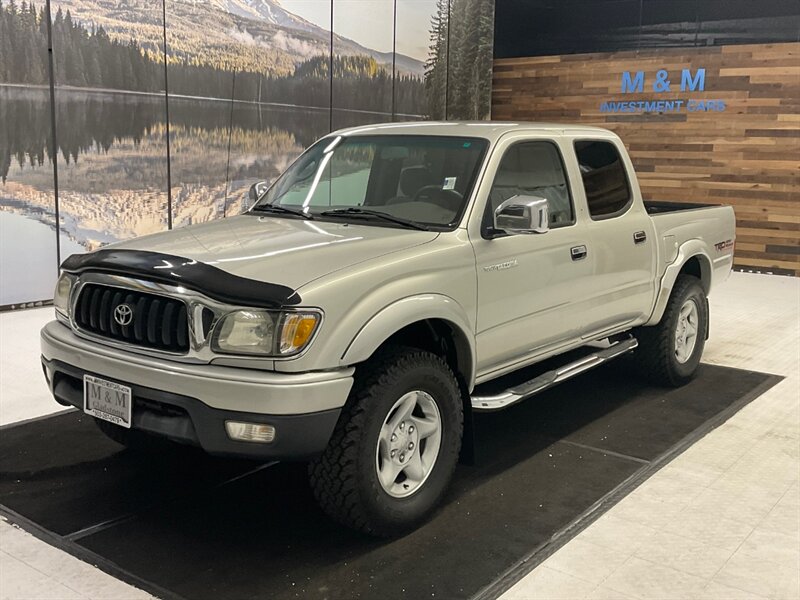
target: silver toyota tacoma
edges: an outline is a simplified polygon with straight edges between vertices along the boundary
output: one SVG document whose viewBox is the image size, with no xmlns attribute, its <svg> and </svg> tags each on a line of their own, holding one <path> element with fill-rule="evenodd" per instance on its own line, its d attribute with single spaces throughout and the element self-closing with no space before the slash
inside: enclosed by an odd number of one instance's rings
<svg viewBox="0 0 800 600">
<path fill-rule="evenodd" d="M 732 269 L 735 219 L 731 207 L 644 201 L 624 143 L 610 131 L 591 127 L 522 123 L 419 122 L 368 126 L 333 132 L 310 147 L 271 185 L 261 182 L 251 187 L 252 208 L 238 216 L 139 238 L 65 260 L 53 299 L 57 318 L 42 330 L 42 363 L 55 400 L 90 414 L 104 433 L 121 444 L 146 451 L 161 438 L 197 446 L 212 454 L 264 459 L 307 460 L 311 486 L 322 508 L 337 521 L 373 535 L 396 535 L 421 524 L 441 499 L 459 458 L 471 442 L 467 432 L 474 412 L 500 410 L 617 356 L 628 354 L 640 372 L 660 384 L 676 386 L 687 382 L 696 372 L 709 330 L 707 295 Z M 503 387 L 503 376 L 545 360 L 551 365 L 523 383 Z"/>
</svg>

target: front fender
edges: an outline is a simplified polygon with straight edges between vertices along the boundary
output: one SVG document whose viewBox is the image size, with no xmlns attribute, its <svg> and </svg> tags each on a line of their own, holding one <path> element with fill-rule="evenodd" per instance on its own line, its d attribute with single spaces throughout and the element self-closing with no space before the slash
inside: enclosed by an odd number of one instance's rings
<svg viewBox="0 0 800 600">
<path fill-rule="evenodd" d="M 416 322 L 431 319 L 438 319 L 448 322 L 459 337 L 462 344 L 466 346 L 463 350 L 469 354 L 469 366 L 465 365 L 462 374 L 470 390 L 474 382 L 474 366 L 476 362 L 476 353 L 473 330 L 466 312 L 460 304 L 450 297 L 439 294 L 422 294 L 403 298 L 383 308 L 370 318 L 358 332 L 345 350 L 341 358 L 341 365 L 352 365 L 366 360 L 390 337 L 403 328 Z"/>
</svg>

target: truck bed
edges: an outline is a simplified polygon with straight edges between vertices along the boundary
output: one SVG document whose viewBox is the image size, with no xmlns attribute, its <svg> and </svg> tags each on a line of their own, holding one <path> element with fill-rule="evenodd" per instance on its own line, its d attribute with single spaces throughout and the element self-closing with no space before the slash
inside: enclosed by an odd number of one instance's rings
<svg viewBox="0 0 800 600">
<path fill-rule="evenodd" d="M 720 281 L 726 278 L 732 266 L 735 235 L 735 215 L 732 207 L 723 205 L 649 201 L 644 203 L 654 225 L 657 237 L 659 262 L 663 273 L 663 269 L 677 259 L 679 248 L 685 247 L 690 255 L 701 254 L 706 257 L 712 281 Z"/>
<path fill-rule="evenodd" d="M 719 205 L 713 204 L 690 203 L 669 201 L 645 200 L 644 205 L 649 215 L 653 215 L 681 211 L 713 207 Z"/>
</svg>

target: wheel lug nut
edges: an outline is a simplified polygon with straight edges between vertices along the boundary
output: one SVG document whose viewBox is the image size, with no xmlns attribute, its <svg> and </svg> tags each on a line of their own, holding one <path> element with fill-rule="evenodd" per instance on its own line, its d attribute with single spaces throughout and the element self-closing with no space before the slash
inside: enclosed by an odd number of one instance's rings
<svg viewBox="0 0 800 600">
<path fill-rule="evenodd" d="M 393 458 L 396 456 L 397 452 L 396 448 L 390 451 L 390 457 Z"/>
<path fill-rule="evenodd" d="M 400 462 L 403 462 L 405 459 L 405 454 L 403 453 L 401 453 L 399 458 Z"/>
<path fill-rule="evenodd" d="M 405 429 L 405 422 L 401 422 L 399 426 L 399 428 L 401 431 Z"/>
<path fill-rule="evenodd" d="M 408 449 L 411 450 L 413 450 L 414 446 L 414 443 L 412 442 L 411 441 L 408 445 Z"/>
<path fill-rule="evenodd" d="M 394 432 L 391 436 L 390 441 L 392 442 L 396 441 L 397 437 L 397 436 Z"/>
<path fill-rule="evenodd" d="M 412 425 L 410 426 L 409 427 L 409 433 L 413 433 L 414 431 L 414 426 Z"/>
</svg>

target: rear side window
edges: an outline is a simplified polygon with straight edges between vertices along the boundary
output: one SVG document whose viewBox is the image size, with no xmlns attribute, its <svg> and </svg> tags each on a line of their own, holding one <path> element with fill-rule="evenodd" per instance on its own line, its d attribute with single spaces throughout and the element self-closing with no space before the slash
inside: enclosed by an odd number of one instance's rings
<svg viewBox="0 0 800 600">
<path fill-rule="evenodd" d="M 593 140 L 575 141 L 575 149 L 579 165 L 590 214 L 593 219 L 599 219 L 615 217 L 625 212 L 630 205 L 632 198 L 629 187 L 625 168 L 620 155 L 615 145 L 607 141 Z"/>
</svg>

